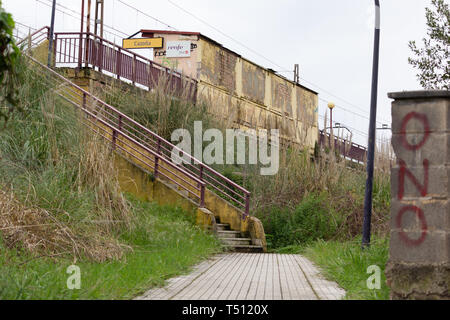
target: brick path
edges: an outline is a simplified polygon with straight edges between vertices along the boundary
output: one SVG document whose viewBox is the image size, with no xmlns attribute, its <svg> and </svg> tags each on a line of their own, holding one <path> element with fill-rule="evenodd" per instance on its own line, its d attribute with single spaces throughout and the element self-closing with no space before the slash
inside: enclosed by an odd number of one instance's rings
<svg viewBox="0 0 450 320">
<path fill-rule="evenodd" d="M 262 254 L 251 253 L 233 253 L 229 254 L 221 254 L 201 263 L 194 268 L 193 272 L 187 275 L 175 278 L 169 280 L 166 287 L 153 289 L 136 299 L 143 300 L 318 300 L 335 300 L 344 298 L 345 291 L 332 282 L 324 280 L 320 275 L 318 269 L 308 260 L 300 255 Z"/>
</svg>

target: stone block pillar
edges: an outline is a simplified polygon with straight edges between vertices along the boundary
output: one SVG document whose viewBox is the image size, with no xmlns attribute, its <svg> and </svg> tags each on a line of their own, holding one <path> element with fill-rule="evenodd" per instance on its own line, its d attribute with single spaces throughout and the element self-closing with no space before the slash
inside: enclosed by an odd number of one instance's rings
<svg viewBox="0 0 450 320">
<path fill-rule="evenodd" d="M 415 91 L 409 92 L 389 93 L 389 97 L 395 100 L 392 105 L 392 128 L 393 132 L 392 143 L 397 159 L 396 165 L 391 169 L 391 234 L 390 255 L 386 272 L 388 284 L 391 288 L 391 299 L 450 299 L 450 201 L 450 91 Z"/>
</svg>

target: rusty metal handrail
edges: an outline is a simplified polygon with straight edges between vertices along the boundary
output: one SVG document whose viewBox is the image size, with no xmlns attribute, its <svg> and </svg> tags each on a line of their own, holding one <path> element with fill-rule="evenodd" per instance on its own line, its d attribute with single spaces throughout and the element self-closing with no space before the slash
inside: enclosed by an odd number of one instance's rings
<svg viewBox="0 0 450 320">
<path fill-rule="evenodd" d="M 28 36 L 19 41 L 17 44 L 19 46 L 23 43 L 29 39 L 32 39 L 35 35 L 40 34 L 42 34 L 42 30 L 43 32 L 46 28 L 47 30 L 47 39 L 49 35 L 49 29 L 51 29 L 47 26 L 45 26 L 37 30 Z"/>
<path fill-rule="evenodd" d="M 367 152 L 367 148 L 363 146 L 353 142 L 348 141 L 345 139 L 335 136 L 334 137 L 334 143 L 335 145 L 339 143 L 342 144 L 346 145 L 350 145 L 350 150 L 344 150 L 343 154 L 340 147 L 339 146 L 339 150 L 342 156 L 347 157 L 358 162 L 364 162 L 364 159 Z M 330 138 L 331 138 L 331 134 L 323 130 L 319 130 L 319 144 L 322 145 L 326 144 L 325 141 Z M 352 149 L 353 148 L 357 151 L 352 153 Z M 355 152 L 358 156 L 356 157 L 354 156 Z"/>
<path fill-rule="evenodd" d="M 155 176 L 162 174 L 169 180 L 195 197 L 199 198 L 201 207 L 205 206 L 205 191 L 206 183 L 190 173 L 176 165 L 162 155 L 147 147 L 129 136 L 126 131 L 120 128 L 120 122 L 118 126 L 109 123 L 107 118 L 103 118 L 87 109 L 84 103 L 80 104 L 73 101 L 63 94 L 58 94 L 63 98 L 80 108 L 85 114 L 95 120 L 90 122 L 98 127 L 101 130 L 105 130 L 94 122 L 99 122 L 104 126 L 110 129 L 112 133 L 108 133 L 101 136 L 113 142 L 113 147 L 119 147 L 123 151 L 131 155 L 151 168 L 153 167 Z M 53 76 L 66 84 L 70 87 L 80 92 L 79 97 L 82 97 L 84 102 L 86 101 L 88 97 L 100 105 L 115 113 L 121 118 L 129 118 L 113 107 L 104 102 L 99 99 L 56 72 L 40 63 L 29 55 L 28 58 Z M 163 173 L 162 170 L 158 171 L 158 167 L 150 165 L 145 159 L 138 157 L 127 149 L 120 146 L 117 141 L 121 136 L 127 141 L 132 143 L 127 146 L 148 160 L 152 160 L 135 148 L 140 148 L 154 157 L 156 163 L 160 161 L 172 168 L 174 171 L 168 171 L 190 186 L 195 187 L 200 193 L 200 197 L 191 190 L 168 175 Z M 183 175 L 197 183 L 197 187 L 183 178 Z M 108 139 L 107 135 L 112 135 L 112 139 Z M 72 90 L 72 94 L 76 93 Z"/>
<path fill-rule="evenodd" d="M 168 76 L 168 83 L 171 89 L 174 89 L 174 94 L 188 93 L 190 99 L 192 99 L 195 103 L 197 86 L 197 80 L 182 74 L 131 51 L 123 48 L 111 41 L 87 32 L 56 32 L 54 50 L 55 64 L 78 64 L 78 68 L 91 66 L 98 69 L 99 72 L 108 72 L 112 74 L 120 80 L 125 79 L 135 84 L 139 84 L 151 89 L 157 86 L 158 80 L 161 76 Z"/>
</svg>

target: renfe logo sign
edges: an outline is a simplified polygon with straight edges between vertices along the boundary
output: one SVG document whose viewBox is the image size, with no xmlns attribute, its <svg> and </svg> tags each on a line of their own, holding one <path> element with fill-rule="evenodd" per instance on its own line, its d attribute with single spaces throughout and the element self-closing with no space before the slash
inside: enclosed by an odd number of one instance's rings
<svg viewBox="0 0 450 320">
<path fill-rule="evenodd" d="M 167 41 L 166 57 L 169 58 L 191 57 L 191 42 L 189 41 Z"/>
</svg>

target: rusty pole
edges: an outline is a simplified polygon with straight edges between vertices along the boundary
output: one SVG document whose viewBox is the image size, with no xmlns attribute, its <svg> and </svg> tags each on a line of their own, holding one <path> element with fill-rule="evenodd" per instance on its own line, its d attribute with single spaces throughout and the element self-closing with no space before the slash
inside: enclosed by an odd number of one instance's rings
<svg viewBox="0 0 450 320">
<path fill-rule="evenodd" d="M 103 29 L 104 25 L 104 0 L 96 0 L 95 20 L 95 35 L 100 36 L 102 39 L 103 37 L 103 33 L 104 33 Z M 100 25 L 100 34 L 98 34 L 98 25 Z M 101 6 L 101 9 L 99 9 L 99 6 Z"/>
<path fill-rule="evenodd" d="M 377 104 L 378 84 L 379 59 L 380 43 L 380 5 L 379 0 L 375 0 L 376 20 L 375 24 L 374 45 L 373 66 L 372 77 L 371 100 L 370 118 L 368 147 L 367 160 L 367 175 L 365 195 L 364 208 L 363 233 L 362 244 L 363 249 L 370 246 L 371 236 L 371 220 L 372 214 L 373 192 L 374 161 L 375 151 L 376 127 Z"/>
<path fill-rule="evenodd" d="M 79 47 L 79 55 L 78 68 L 81 69 L 82 67 L 82 35 L 84 28 L 84 14 L 85 4 L 85 0 L 82 0 L 81 17 L 81 26 L 80 30 Z"/>
<path fill-rule="evenodd" d="M 98 20 L 99 12 L 98 14 L 99 9 L 99 5 L 98 0 L 96 0 L 95 11 L 95 22 L 94 33 L 97 37 L 98 33 Z"/>
<path fill-rule="evenodd" d="M 87 21 L 86 32 L 89 33 L 90 33 L 90 22 L 91 18 L 90 20 L 91 12 L 91 0 L 88 0 L 87 17 Z"/>
<path fill-rule="evenodd" d="M 103 35 L 104 29 L 104 0 L 101 0 L 101 20 L 100 33 L 100 37 L 103 38 L 104 34 Z"/>
</svg>

